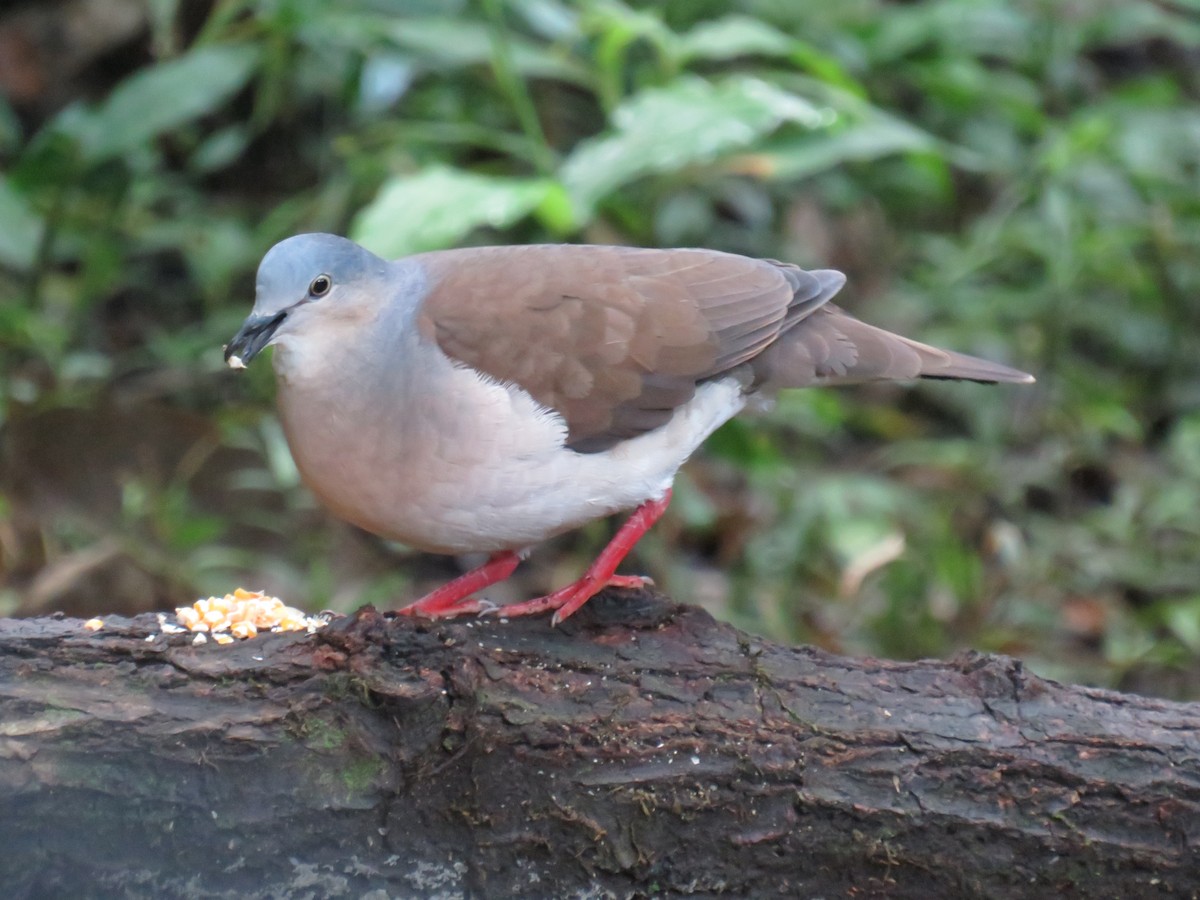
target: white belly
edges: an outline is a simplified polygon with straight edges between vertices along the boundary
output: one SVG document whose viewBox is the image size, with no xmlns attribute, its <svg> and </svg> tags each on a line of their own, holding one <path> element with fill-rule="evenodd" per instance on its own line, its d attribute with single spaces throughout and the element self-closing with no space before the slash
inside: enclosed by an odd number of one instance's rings
<svg viewBox="0 0 1200 900">
<path fill-rule="evenodd" d="M 554 535 L 661 495 L 670 487 L 677 469 L 709 434 L 743 407 L 745 400 L 740 384 L 733 378 L 705 384 L 667 425 L 599 453 L 580 454 L 563 447 L 566 431 L 562 418 L 538 406 L 526 392 L 490 381 L 471 370 L 446 364 L 422 371 L 420 392 L 402 386 L 374 387 L 349 373 L 344 384 L 298 378 L 290 373 L 280 379 L 279 405 L 292 452 L 306 484 L 335 514 L 372 532 L 430 552 L 454 553 L 525 548 Z"/>
</svg>

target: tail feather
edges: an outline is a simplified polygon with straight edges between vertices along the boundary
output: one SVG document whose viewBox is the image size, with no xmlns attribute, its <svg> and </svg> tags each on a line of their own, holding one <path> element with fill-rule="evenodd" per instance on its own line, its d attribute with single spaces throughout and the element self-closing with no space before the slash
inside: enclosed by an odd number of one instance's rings
<svg viewBox="0 0 1200 900">
<path fill-rule="evenodd" d="M 1027 384 L 1036 382 L 1034 376 L 1009 366 L 969 355 L 937 348 L 884 332 L 907 344 L 917 351 L 921 359 L 921 369 L 917 377 L 933 380 L 960 380 L 992 384 L 1001 383 Z"/>
<path fill-rule="evenodd" d="M 1010 383 L 1015 384 L 1032 384 L 1036 382 L 1035 376 L 1017 369 L 963 354 L 951 354 L 953 363 L 945 369 L 936 373 L 922 371 L 918 377 L 929 380 L 945 380 L 968 381 L 984 384 Z"/>
<path fill-rule="evenodd" d="M 757 383 L 768 389 L 789 388 L 828 384 L 846 384 L 885 380 L 905 380 L 918 378 L 973 381 L 983 383 L 1033 383 L 1033 376 L 1005 365 L 930 346 L 892 333 L 860 321 L 832 304 L 827 304 L 788 329 L 753 362 Z"/>
</svg>

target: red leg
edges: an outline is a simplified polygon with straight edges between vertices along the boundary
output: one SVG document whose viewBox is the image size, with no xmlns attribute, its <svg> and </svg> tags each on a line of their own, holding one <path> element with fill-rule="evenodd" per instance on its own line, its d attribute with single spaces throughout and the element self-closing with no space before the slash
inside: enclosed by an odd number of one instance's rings
<svg viewBox="0 0 1200 900">
<path fill-rule="evenodd" d="M 644 586 L 649 580 L 641 577 L 616 575 L 615 569 L 643 536 L 664 513 L 670 501 L 672 492 L 669 488 L 661 498 L 648 501 L 639 506 L 593 563 L 579 580 L 546 596 L 499 608 L 495 613 L 505 617 L 533 615 L 554 609 L 552 624 L 557 625 L 573 614 L 593 596 L 607 586 L 631 588 Z"/>
<path fill-rule="evenodd" d="M 518 554 L 512 550 L 493 553 L 483 565 L 471 570 L 397 611 L 404 615 L 419 615 L 430 618 L 442 618 L 481 611 L 485 607 L 471 596 L 476 591 L 506 579 L 513 573 L 520 561 Z"/>
</svg>

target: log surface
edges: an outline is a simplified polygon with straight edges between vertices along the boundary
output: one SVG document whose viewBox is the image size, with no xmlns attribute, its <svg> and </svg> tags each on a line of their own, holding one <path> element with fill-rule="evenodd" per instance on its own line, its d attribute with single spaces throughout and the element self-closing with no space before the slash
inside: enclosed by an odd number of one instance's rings
<svg viewBox="0 0 1200 900">
<path fill-rule="evenodd" d="M 191 635 L 161 635 L 154 616 L 110 620 L 94 634 L 72 619 L 0 620 L 0 879 L 7 897 L 427 898 L 725 896 L 944 898 L 1200 896 L 1200 707 L 1058 684 L 1032 676 L 1012 659 L 968 654 L 946 662 L 897 663 L 848 659 L 760 640 L 654 594 L 603 594 L 557 630 L 544 619 L 421 622 L 362 611 L 313 635 L 269 635 L 227 646 L 191 644 Z"/>
</svg>

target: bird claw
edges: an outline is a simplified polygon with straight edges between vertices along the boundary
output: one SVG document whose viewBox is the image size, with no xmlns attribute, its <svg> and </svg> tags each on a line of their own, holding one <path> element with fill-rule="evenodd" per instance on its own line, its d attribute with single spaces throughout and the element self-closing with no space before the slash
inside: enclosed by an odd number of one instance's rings
<svg viewBox="0 0 1200 900">
<path fill-rule="evenodd" d="M 504 606 L 486 598 L 476 598 L 475 603 L 479 608 L 474 612 L 477 618 L 481 618 L 498 613 L 502 613 Z"/>
</svg>

